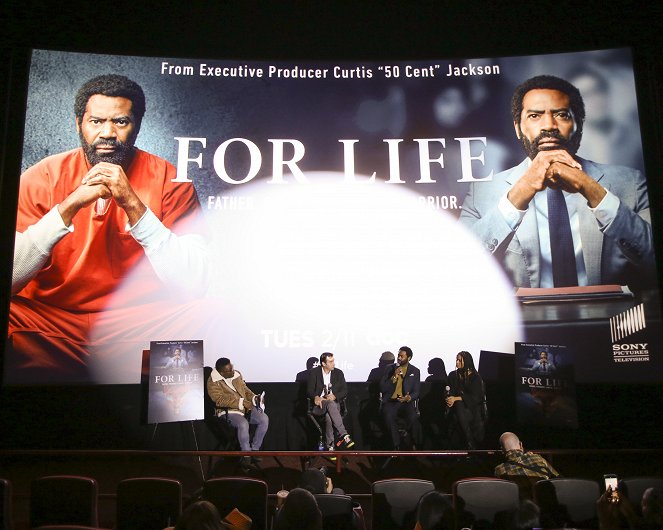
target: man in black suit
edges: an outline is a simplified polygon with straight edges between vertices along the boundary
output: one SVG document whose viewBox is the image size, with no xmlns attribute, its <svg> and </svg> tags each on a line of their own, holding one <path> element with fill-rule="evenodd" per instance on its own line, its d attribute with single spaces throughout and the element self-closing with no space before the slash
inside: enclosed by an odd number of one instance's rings
<svg viewBox="0 0 663 530">
<path fill-rule="evenodd" d="M 326 445 L 332 451 L 334 447 L 334 429 L 338 434 L 338 441 L 335 446 L 351 448 L 354 444 L 343 423 L 340 407 L 340 403 L 347 395 L 347 386 L 343 372 L 339 369 L 335 369 L 335 360 L 332 353 L 326 352 L 320 355 L 320 366 L 310 369 L 308 378 L 307 395 L 314 401 L 313 415 L 325 415 L 325 429 Z"/>
<path fill-rule="evenodd" d="M 414 443 L 418 446 L 421 442 L 421 429 L 415 404 L 420 395 L 420 370 L 410 363 L 413 353 L 409 346 L 401 346 L 397 358 L 397 363 L 386 369 L 381 381 L 380 388 L 382 396 L 382 413 L 384 421 L 390 432 L 394 450 L 400 450 L 400 437 L 396 419 L 399 414 L 405 418 L 407 423 L 407 429 L 411 430 Z"/>
</svg>

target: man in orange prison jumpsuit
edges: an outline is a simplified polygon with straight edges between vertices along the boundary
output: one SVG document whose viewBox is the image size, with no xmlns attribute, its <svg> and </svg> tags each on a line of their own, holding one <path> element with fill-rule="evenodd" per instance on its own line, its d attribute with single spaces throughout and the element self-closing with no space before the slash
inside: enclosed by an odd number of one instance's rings
<svg viewBox="0 0 663 530">
<path fill-rule="evenodd" d="M 175 333 L 190 300 L 203 295 L 209 272 L 206 244 L 202 235 L 188 232 L 188 222 L 200 216 L 200 206 L 192 183 L 173 182 L 177 171 L 169 162 L 134 147 L 145 109 L 145 98 L 141 87 L 123 75 L 104 75 L 92 79 L 82 86 L 75 98 L 75 123 L 82 145 L 77 149 L 45 158 L 22 174 L 19 193 L 5 377 L 9 382 L 78 381 L 85 381 L 90 377 L 86 369 L 92 347 L 127 336 L 146 347 L 150 341 L 171 337 L 162 333 Z M 130 271 L 132 284 L 116 291 Z M 100 321 L 104 331 L 93 335 L 91 331 Z M 185 292 L 189 302 L 182 300 Z"/>
</svg>

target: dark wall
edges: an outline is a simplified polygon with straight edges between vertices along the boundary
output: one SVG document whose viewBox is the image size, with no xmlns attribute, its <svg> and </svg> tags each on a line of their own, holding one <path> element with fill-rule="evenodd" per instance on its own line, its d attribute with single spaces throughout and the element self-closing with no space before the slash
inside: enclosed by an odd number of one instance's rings
<svg viewBox="0 0 663 530">
<path fill-rule="evenodd" d="M 0 449 L 96 449 L 215 450 L 216 440 L 203 421 L 149 425 L 145 420 L 145 394 L 140 385 L 110 385 L 105 386 L 55 387 L 22 387 L 4 388 L 0 394 Z M 515 394 L 512 384 L 487 382 L 489 417 L 482 449 L 496 449 L 499 435 L 506 430 L 519 432 L 529 448 L 554 449 L 566 448 L 619 449 L 660 447 L 660 434 L 657 428 L 663 391 L 660 385 L 598 386 L 581 385 L 577 388 L 579 429 L 557 429 L 525 426 L 517 423 L 515 412 Z M 317 443 L 315 432 L 305 414 L 305 391 L 298 383 L 249 383 L 253 391 L 266 391 L 266 410 L 270 418 L 270 426 L 263 450 L 315 450 Z M 378 399 L 367 383 L 349 383 L 348 414 L 345 421 L 360 450 L 388 450 L 378 410 Z M 442 405 L 443 386 L 436 383 L 424 383 L 420 400 L 421 420 L 424 426 L 424 450 L 456 449 L 449 438 Z"/>
</svg>

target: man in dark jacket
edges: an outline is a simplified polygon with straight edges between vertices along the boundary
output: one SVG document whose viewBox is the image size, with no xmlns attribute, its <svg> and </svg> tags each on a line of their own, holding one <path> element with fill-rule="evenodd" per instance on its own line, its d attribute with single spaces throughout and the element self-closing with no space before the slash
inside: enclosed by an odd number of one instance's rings
<svg viewBox="0 0 663 530">
<path fill-rule="evenodd" d="M 407 424 L 406 429 L 411 430 L 415 445 L 419 445 L 421 441 L 421 429 L 415 404 L 420 395 L 420 370 L 409 362 L 414 354 L 408 346 L 401 346 L 397 358 L 397 363 L 386 369 L 381 381 L 380 388 L 382 396 L 382 416 L 391 436 L 392 443 L 395 450 L 400 450 L 400 436 L 396 419 L 398 415 L 404 416 Z"/>
<path fill-rule="evenodd" d="M 309 370 L 307 389 L 307 396 L 313 400 L 314 407 L 312 411 L 314 415 L 325 416 L 325 432 L 327 449 L 334 449 L 334 431 L 338 432 L 338 442 L 335 446 L 349 448 L 355 445 L 345 427 L 343 421 L 340 406 L 341 401 L 347 397 L 347 386 L 343 372 L 339 369 L 335 369 L 335 360 L 332 353 L 326 352 L 320 355 L 320 366 Z"/>
</svg>

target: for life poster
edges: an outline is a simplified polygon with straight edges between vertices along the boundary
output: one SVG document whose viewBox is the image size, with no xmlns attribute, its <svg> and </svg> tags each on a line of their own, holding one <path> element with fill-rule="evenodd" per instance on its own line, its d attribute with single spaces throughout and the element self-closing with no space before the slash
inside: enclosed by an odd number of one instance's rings
<svg viewBox="0 0 663 530">
<path fill-rule="evenodd" d="M 248 381 L 291 382 L 310 358 L 331 351 L 348 381 L 364 382 L 383 352 L 409 345 L 419 368 L 438 357 L 451 367 L 458 350 L 513 352 L 515 342 L 556 343 L 560 337 L 583 356 L 576 361 L 578 383 L 616 383 L 660 382 L 663 371 L 661 311 L 646 176 L 641 142 L 633 60 L 627 48 L 543 55 L 398 61 L 240 61 L 227 59 L 118 56 L 33 49 L 30 63 L 17 215 L 17 234 L 32 230 L 83 181 L 90 164 L 83 146 L 97 140 L 80 138 L 75 103 L 79 91 L 99 75 L 124 76 L 142 88 L 146 110 L 125 140 L 142 155 L 128 165 L 132 189 L 157 220 L 156 229 L 134 235 L 157 234 L 155 247 L 147 251 L 126 228 L 128 216 L 116 199 L 99 209 L 91 203 L 77 213 L 70 231 L 55 244 L 47 264 L 33 278 L 24 253 L 16 253 L 4 371 L 8 384 L 140 383 L 141 353 L 155 337 L 196 337 L 204 340 L 208 367 L 220 356 L 240 359 Z M 611 193 L 601 227 L 582 196 L 568 193 L 579 286 L 627 285 L 634 298 L 525 305 L 513 294 L 516 288 L 549 288 L 553 273 L 546 196 L 538 194 L 521 220 L 501 201 L 529 165 L 532 142 L 558 148 L 557 138 L 543 142 L 527 124 L 538 116 L 511 105 L 521 86 L 540 76 L 553 76 L 571 85 L 582 97 L 565 106 L 567 153 L 574 152 L 583 171 Z"/>
<path fill-rule="evenodd" d="M 148 413 L 148 423 L 160 423 L 195 420 L 204 418 L 203 340 L 181 340 L 179 341 L 151 341 L 150 346 L 150 359 Z"/>
<path fill-rule="evenodd" d="M 519 423 L 557 427 L 578 428 L 578 421 L 574 366 L 575 362 L 573 350 L 563 345 L 524 343 L 515 343 L 516 365 L 516 387 L 517 415 Z"/>
</svg>

